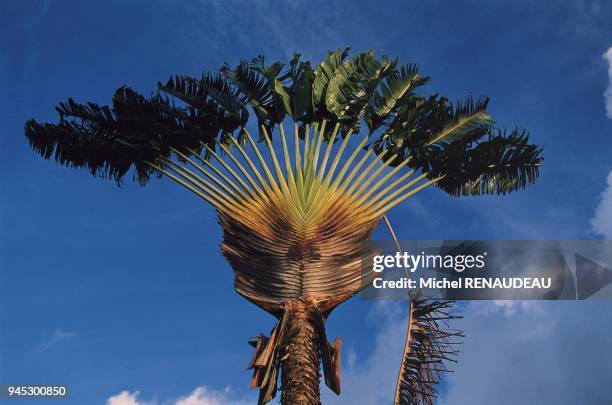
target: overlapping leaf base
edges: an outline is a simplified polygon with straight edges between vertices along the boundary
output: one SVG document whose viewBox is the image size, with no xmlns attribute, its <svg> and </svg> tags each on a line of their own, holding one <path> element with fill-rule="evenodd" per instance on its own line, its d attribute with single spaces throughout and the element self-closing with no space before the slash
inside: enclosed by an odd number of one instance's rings
<svg viewBox="0 0 612 405">
<path fill-rule="evenodd" d="M 368 138 L 363 138 L 350 154 L 343 155 L 351 139 L 350 133 L 342 140 L 336 140 L 337 129 L 327 132 L 331 138 L 324 142 L 325 122 L 319 128 L 315 128 L 313 137 L 308 132 L 303 140 L 299 140 L 297 126 L 294 131 L 293 154 L 289 153 L 289 147 L 282 126 L 280 132 L 282 154 L 277 154 L 270 140 L 266 139 L 272 167 L 268 167 L 267 161 L 249 136 L 247 138 L 261 167 L 257 167 L 246 151 L 236 142 L 235 147 L 247 161 L 248 170 L 242 164 L 247 179 L 252 181 L 240 194 L 219 209 L 219 220 L 224 230 L 223 253 L 235 271 L 235 287 L 240 294 L 272 313 L 280 314 L 286 302 L 305 297 L 315 302 L 321 312 L 327 312 L 344 300 L 361 290 L 363 284 L 361 264 L 362 246 L 370 237 L 384 213 L 399 202 L 434 181 L 423 181 L 426 175 L 414 176 L 412 171 L 393 177 L 406 163 L 392 169 L 378 156 L 362 149 Z"/>
</svg>

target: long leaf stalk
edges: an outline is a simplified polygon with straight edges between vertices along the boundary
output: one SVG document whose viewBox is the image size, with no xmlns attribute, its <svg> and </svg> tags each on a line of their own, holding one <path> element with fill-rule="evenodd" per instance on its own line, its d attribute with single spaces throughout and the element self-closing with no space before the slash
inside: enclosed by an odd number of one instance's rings
<svg viewBox="0 0 612 405">
<path fill-rule="evenodd" d="M 335 141 L 339 127 L 335 127 L 323 153 L 322 145 L 326 122 L 320 124 L 314 127 L 313 134 L 308 134 L 303 141 L 299 140 L 297 125 L 294 129 L 294 144 L 297 140 L 303 145 L 295 144 L 293 157 L 290 153 L 283 125 L 279 124 L 279 132 L 281 155 L 277 152 L 270 135 L 264 127 L 265 147 L 259 146 L 249 132 L 245 130 L 246 138 L 252 154 L 232 138 L 232 148 L 219 143 L 226 159 L 206 145 L 205 150 L 217 161 L 217 165 L 190 150 L 184 152 L 173 148 L 177 160 L 162 158 L 157 162 L 148 164 L 212 204 L 220 213 L 231 216 L 236 220 L 251 224 L 255 213 L 271 206 L 278 208 L 278 213 L 300 225 L 308 234 L 331 207 L 340 208 L 350 207 L 354 218 L 358 221 L 371 221 L 379 219 L 395 205 L 442 178 L 427 179 L 427 172 L 413 178 L 413 169 L 391 181 L 400 170 L 408 164 L 409 159 L 394 168 L 388 169 L 390 162 L 385 162 L 380 156 L 361 150 L 368 138 L 363 139 L 343 164 L 340 164 L 352 135 L 348 134 L 337 148 Z M 366 168 L 360 169 L 370 160 Z M 355 163 L 361 153 L 361 158 Z"/>
</svg>

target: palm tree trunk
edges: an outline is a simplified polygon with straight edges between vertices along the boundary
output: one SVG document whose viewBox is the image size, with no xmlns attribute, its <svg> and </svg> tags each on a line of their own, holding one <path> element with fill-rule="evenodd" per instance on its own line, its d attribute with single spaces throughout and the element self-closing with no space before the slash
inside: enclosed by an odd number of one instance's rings
<svg viewBox="0 0 612 405">
<path fill-rule="evenodd" d="M 282 405 L 320 405 L 320 379 L 319 368 L 320 362 L 319 339 L 315 318 L 317 314 L 316 309 L 312 303 L 307 300 L 301 299 L 287 303 L 285 316 L 286 322 L 284 337 L 281 352 L 281 387 L 282 391 L 281 400 Z"/>
</svg>

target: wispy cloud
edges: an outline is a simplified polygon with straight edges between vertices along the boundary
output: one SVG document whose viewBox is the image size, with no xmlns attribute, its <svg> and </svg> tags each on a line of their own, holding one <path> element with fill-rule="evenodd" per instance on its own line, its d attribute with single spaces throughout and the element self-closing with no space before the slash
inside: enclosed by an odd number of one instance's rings
<svg viewBox="0 0 612 405">
<path fill-rule="evenodd" d="M 306 58 L 319 57 L 308 53 L 318 53 L 325 50 L 320 49 L 322 44 L 335 44 L 341 41 L 334 27 L 341 23 L 341 16 L 344 14 L 339 12 L 340 7 L 332 2 L 327 2 L 318 0 L 307 5 L 308 12 L 305 12 L 305 3 L 297 1 L 276 2 L 267 0 L 251 3 L 215 0 L 214 4 L 216 15 L 222 23 L 219 28 L 235 26 L 231 22 L 248 15 L 248 21 L 253 22 L 259 26 L 256 31 L 262 32 L 261 38 L 270 41 L 269 45 L 276 47 L 289 58 L 296 51 L 302 52 Z M 253 38 L 248 36 L 237 37 L 244 44 L 252 43 Z M 243 12 L 245 7 L 249 9 L 247 13 Z M 347 45 L 341 43 L 337 46 Z M 232 37 L 237 34 L 231 33 Z M 237 12 L 231 10 L 242 10 Z M 232 27 L 230 31 L 235 31 Z"/>
<path fill-rule="evenodd" d="M 57 345 L 59 343 L 66 340 L 76 337 L 76 333 L 57 328 L 53 331 L 51 335 L 46 338 L 35 350 L 36 353 L 41 353 L 46 351 Z"/>
<path fill-rule="evenodd" d="M 607 117 L 612 119 L 612 45 L 603 55 L 603 59 L 607 61 L 608 65 L 608 83 L 607 88 L 604 93 L 604 98 L 606 109 L 606 113 Z"/>
<path fill-rule="evenodd" d="M 227 43 L 235 53 L 245 58 L 251 58 L 262 52 L 269 58 L 290 58 L 295 51 L 301 53 L 305 59 L 319 59 L 328 50 L 344 47 L 351 44 L 354 39 L 348 31 L 359 23 L 363 23 L 363 27 L 368 28 L 367 21 L 357 20 L 362 14 L 339 3 L 322 0 L 315 0 L 308 2 L 293 0 L 278 2 L 267 0 L 248 2 L 233 0 L 191 1 L 182 0 L 172 3 L 172 8 L 187 11 L 181 14 L 181 34 L 188 38 L 196 47 L 203 46 L 210 60 L 228 58 Z M 379 41 L 379 38 L 373 38 L 368 41 Z M 216 54 L 213 59 L 210 55 L 210 51 Z"/>
<path fill-rule="evenodd" d="M 605 0 L 574 0 L 572 3 L 574 11 L 574 23 L 572 27 L 576 35 L 591 39 L 595 39 L 604 36 L 609 23 L 609 19 L 612 14 L 612 8 L 609 7 L 609 1 Z"/>
<path fill-rule="evenodd" d="M 600 200 L 595 210 L 593 218 L 591 220 L 591 228 L 593 232 L 608 239 L 612 239 L 612 171 L 609 172 L 607 179 L 607 188 L 602 192 Z M 612 97 L 612 89 L 609 89 L 611 99 Z M 612 111 L 612 103 L 608 106 Z M 612 58 L 612 48 L 609 51 Z"/>
</svg>

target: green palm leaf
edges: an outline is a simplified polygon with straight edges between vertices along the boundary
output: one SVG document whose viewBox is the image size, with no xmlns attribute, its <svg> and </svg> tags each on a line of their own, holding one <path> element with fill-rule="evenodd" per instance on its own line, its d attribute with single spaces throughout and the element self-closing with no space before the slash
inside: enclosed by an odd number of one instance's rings
<svg viewBox="0 0 612 405">
<path fill-rule="evenodd" d="M 528 134 L 525 130 L 517 128 L 507 135 L 503 130 L 489 135 L 488 139 L 479 143 L 468 151 L 449 149 L 444 157 L 447 174 L 437 185 L 450 194 L 455 196 L 468 195 L 496 194 L 505 194 L 525 188 L 529 184 L 535 182 L 540 173 L 540 167 L 543 161 L 541 148 L 528 142 Z M 461 156 L 461 159 L 457 159 L 457 155 Z"/>
<path fill-rule="evenodd" d="M 349 48 L 343 50 L 338 49 L 338 50 L 328 53 L 324 60 L 318 65 L 314 72 L 314 78 L 312 88 L 313 99 L 316 104 L 320 105 L 324 103 L 324 97 L 329 83 L 336 71 L 341 65 L 348 55 Z"/>
<path fill-rule="evenodd" d="M 390 113 L 396 106 L 398 102 L 405 94 L 411 90 L 418 84 L 423 84 L 426 78 L 421 78 L 418 74 L 418 69 L 416 65 L 409 65 L 407 66 L 402 66 L 400 70 L 388 76 L 385 81 L 380 84 L 380 94 L 377 94 L 376 101 L 376 105 L 374 109 L 375 114 L 381 117 Z"/>
<path fill-rule="evenodd" d="M 453 119 L 449 122 L 438 132 L 433 135 L 426 145 L 430 145 L 441 142 L 450 142 L 461 139 L 477 130 L 492 124 L 493 121 L 486 111 L 488 99 L 484 98 L 475 102 L 469 97 L 465 103 L 457 102 L 457 104 Z"/>
</svg>

